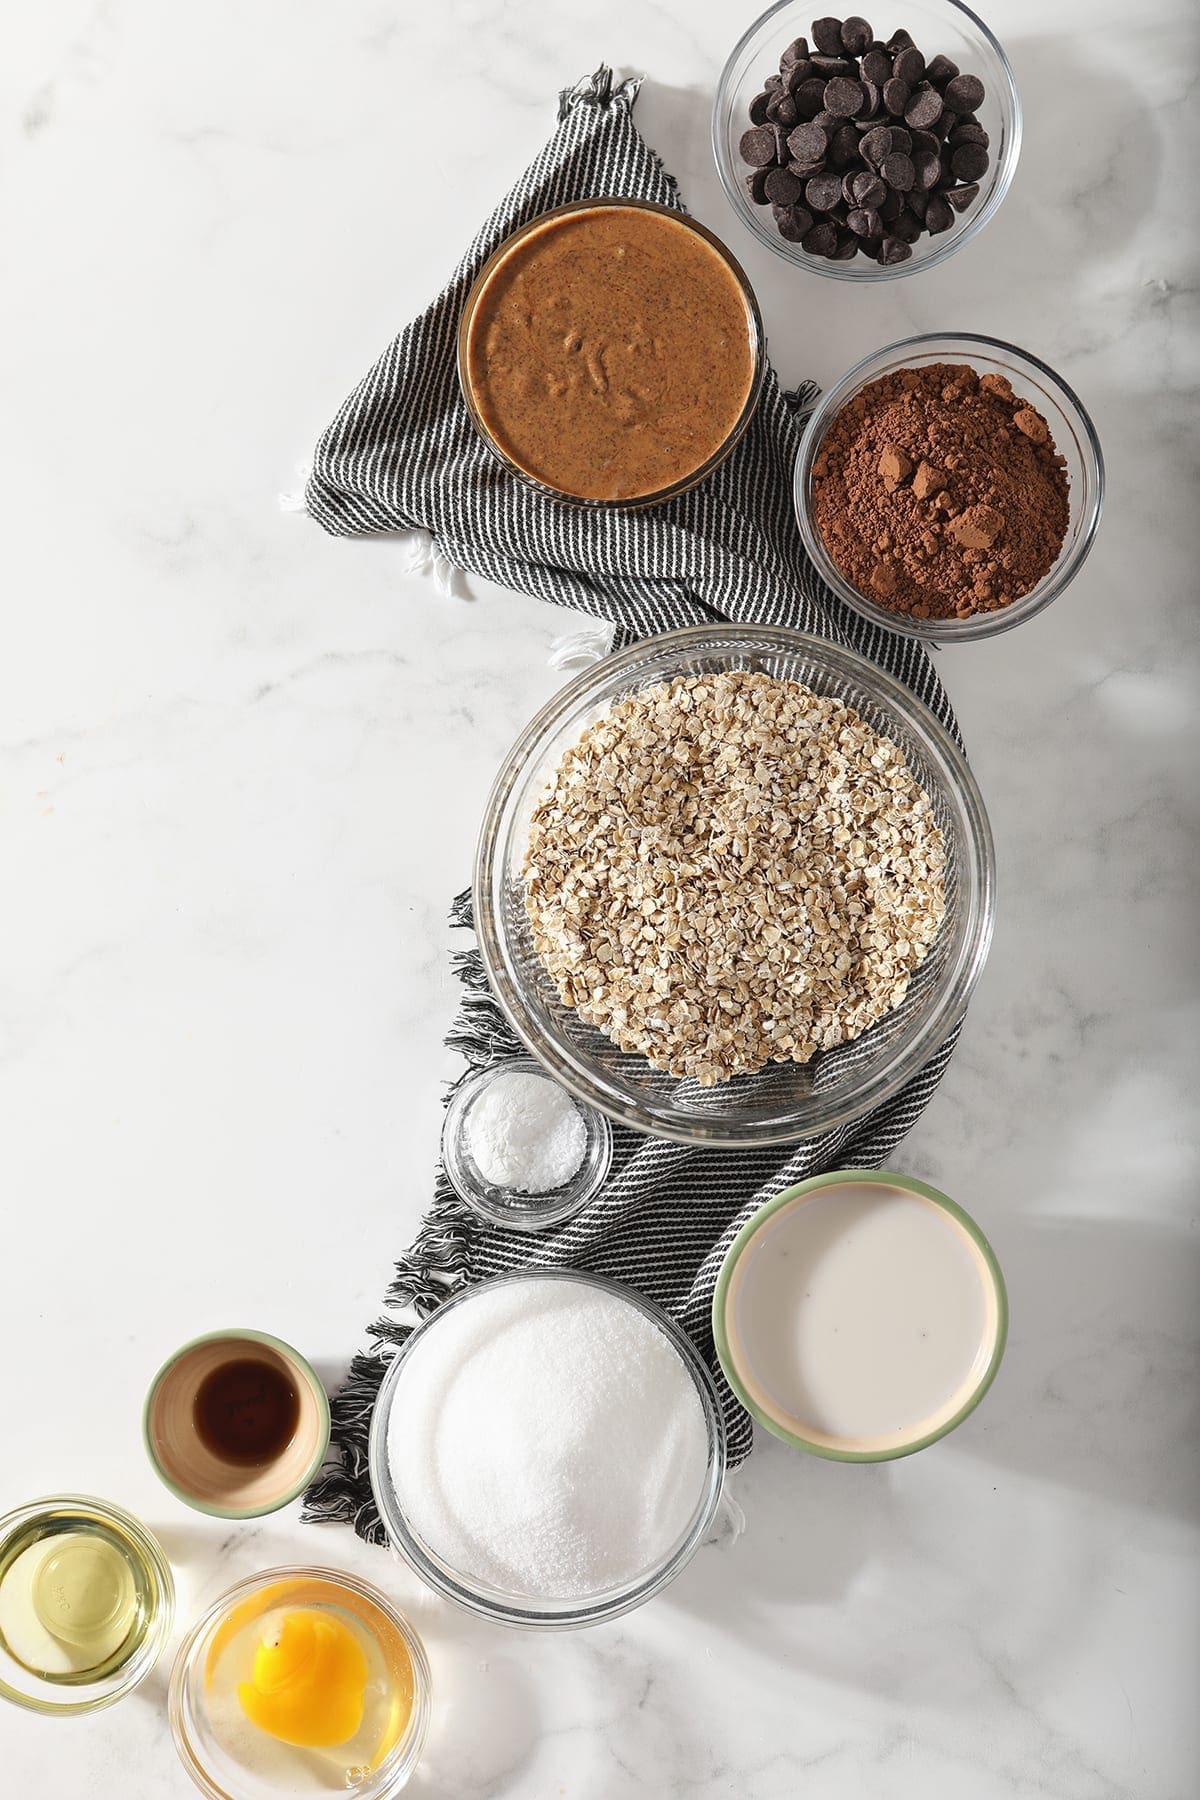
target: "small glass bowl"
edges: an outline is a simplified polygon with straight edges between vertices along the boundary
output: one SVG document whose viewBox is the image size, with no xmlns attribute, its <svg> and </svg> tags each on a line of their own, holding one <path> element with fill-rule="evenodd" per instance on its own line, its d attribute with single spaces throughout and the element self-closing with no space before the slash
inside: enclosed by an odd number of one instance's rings
<svg viewBox="0 0 1200 1800">
<path fill-rule="evenodd" d="M 822 580 L 853 610 L 879 628 L 905 636 L 948 643 L 988 638 L 1017 626 L 1046 608 L 1072 582 L 1090 551 L 1100 519 L 1104 489 L 1104 459 L 1093 423 L 1076 394 L 1054 371 L 1031 354 L 1003 341 L 972 333 L 941 333 L 916 336 L 885 347 L 862 360 L 823 396 L 807 424 L 795 462 L 794 502 L 803 543 Z M 1035 587 L 1006 607 L 960 619 L 918 619 L 880 605 L 850 584 L 827 552 L 814 518 L 813 466 L 826 433 L 838 413 L 867 384 L 902 369 L 936 362 L 966 363 L 981 374 L 999 374 L 1046 419 L 1057 450 L 1065 459 L 1069 486 L 1070 517 L 1064 542 L 1055 564 Z"/>
<path fill-rule="evenodd" d="M 489 1184 L 470 1154 L 467 1126 L 471 1107 L 498 1076 L 507 1073 L 528 1073 L 548 1082 L 551 1078 L 533 1058 L 510 1059 L 480 1070 L 464 1079 L 455 1091 L 445 1114 L 441 1143 L 443 1167 L 457 1195 L 489 1223 L 521 1231 L 537 1231 L 556 1226 L 578 1213 L 598 1191 L 606 1177 L 612 1160 L 612 1132 L 607 1118 L 593 1107 L 573 1101 L 586 1127 L 586 1147 L 578 1170 L 565 1185 L 543 1193 L 532 1193 Z"/>
<path fill-rule="evenodd" d="M 616 197 L 575 201 L 538 215 L 504 240 L 483 265 L 467 296 L 459 324 L 457 340 L 457 364 L 460 389 L 470 420 L 490 453 L 511 474 L 533 489 L 571 506 L 592 510 L 629 511 L 663 503 L 695 487 L 723 462 L 743 436 L 758 405 L 767 369 L 765 333 L 757 301 L 745 272 L 722 241 L 704 225 L 678 209 L 643 200 Z M 614 207 L 661 213 L 699 236 L 717 252 L 741 288 L 754 360 L 750 389 L 741 413 L 728 437 L 704 463 L 670 486 L 653 493 L 617 500 L 588 498 L 567 493 L 547 485 L 514 461 L 492 436 L 476 403 L 469 374 L 468 345 L 475 310 L 497 266 L 528 236 L 560 218 L 573 213 Z"/>
<path fill-rule="evenodd" d="M 81 1673 L 65 1681 L 53 1681 L 36 1675 L 13 1656 L 0 1635 L 0 1697 L 43 1715 L 74 1715 L 98 1711 L 117 1702 L 139 1685 L 157 1662 L 172 1627 L 175 1599 L 171 1568 L 157 1538 L 131 1514 L 111 1502 L 85 1495 L 67 1495 L 38 1499 L 0 1517 L 0 1565 L 7 1570 L 8 1563 L 39 1542 L 75 1531 L 96 1531 L 123 1554 L 133 1574 L 142 1634 L 132 1655 L 114 1666 Z"/>
<path fill-rule="evenodd" d="M 796 36 L 809 35 L 816 8 L 798 0 L 780 0 L 748 28 L 733 50 L 720 76 L 712 118 L 712 145 L 719 176 L 729 202 L 743 224 L 772 251 L 797 267 L 841 281 L 873 283 L 905 277 L 941 264 L 979 233 L 995 214 L 1007 192 L 1015 170 L 1021 142 L 1021 108 L 1011 67 L 1001 46 L 981 19 L 958 0 L 909 0 L 882 19 L 878 11 L 873 22 L 884 40 L 902 25 L 928 58 L 941 53 L 984 82 L 986 95 L 977 117 L 988 133 L 990 162 L 975 203 L 948 231 L 932 236 L 924 233 L 905 262 L 885 267 L 860 254 L 843 263 L 812 255 L 778 235 L 770 208 L 752 203 L 744 179 L 751 171 L 741 160 L 738 143 L 750 124 L 749 105 L 769 75 L 777 72 L 779 55 Z"/>
<path fill-rule="evenodd" d="M 384 1378 L 372 1415 L 368 1453 L 369 1476 L 376 1503 L 393 1548 L 430 1587 L 468 1610 L 504 1625 L 548 1630 L 579 1628 L 613 1619 L 636 1608 L 663 1590 L 687 1566 L 708 1533 L 721 1500 L 726 1460 L 726 1430 L 713 1378 L 692 1342 L 668 1314 L 636 1291 L 606 1278 L 571 1269 L 534 1269 L 473 1285 L 447 1299 L 414 1331 L 397 1353 Z M 452 1308 L 467 1305 L 498 1282 L 563 1281 L 594 1287 L 621 1296 L 659 1328 L 678 1353 L 694 1383 L 705 1417 L 708 1439 L 708 1462 L 704 1486 L 689 1526 L 657 1567 L 647 1570 L 628 1586 L 604 1592 L 587 1600 L 535 1600 L 498 1591 L 451 1567 L 426 1544 L 409 1522 L 390 1476 L 387 1449 L 392 1405 L 414 1345 L 437 1326 Z"/>
<path fill-rule="evenodd" d="M 407 1619 L 380 1590 L 348 1573 L 324 1567 L 286 1566 L 262 1571 L 228 1589 L 191 1628 L 175 1656 L 168 1697 L 168 1715 L 177 1753 L 194 1783 L 211 1800 L 279 1800 L 298 1791 L 287 1778 L 281 1783 L 241 1762 L 217 1734 L 210 1719 L 206 1694 L 207 1673 L 218 1635 L 236 1611 L 240 1625 L 271 1609 L 270 1589 L 284 1581 L 293 1588 L 297 1605 L 350 1607 L 370 1630 L 373 1620 L 390 1627 L 402 1641 L 411 1665 L 413 1689 L 411 1713 L 399 1738 L 374 1769 L 363 1770 L 351 1784 L 356 1800 L 392 1800 L 408 1783 L 420 1759 L 431 1716 L 431 1672 L 423 1643 Z"/>
<path fill-rule="evenodd" d="M 959 1024 L 986 958 L 994 913 L 994 849 L 983 800 L 964 758 L 944 728 L 906 686 L 872 662 L 830 640 L 788 628 L 705 624 L 645 639 L 581 672 L 539 711 L 503 761 L 486 806 L 475 863 L 474 895 L 479 944 L 493 993 L 516 1033 L 544 1068 L 577 1098 L 642 1132 L 686 1144 L 741 1146 L 790 1143 L 844 1126 L 897 1093 Z M 777 1063 L 709 1088 L 652 1068 L 643 1056 L 626 1053 L 562 1002 L 534 949 L 521 874 L 531 815 L 562 755 L 616 700 L 652 684 L 733 669 L 753 669 L 803 684 L 854 709 L 871 727 L 895 742 L 930 799 L 946 844 L 946 915 L 935 942 L 912 979 L 904 1002 L 858 1039 L 805 1063 Z"/>
</svg>

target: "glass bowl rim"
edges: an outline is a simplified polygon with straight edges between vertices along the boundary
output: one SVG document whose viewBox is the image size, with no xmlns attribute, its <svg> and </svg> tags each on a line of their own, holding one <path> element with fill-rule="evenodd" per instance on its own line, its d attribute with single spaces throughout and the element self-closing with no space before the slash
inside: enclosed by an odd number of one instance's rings
<svg viewBox="0 0 1200 1800">
<path fill-rule="evenodd" d="M 548 699 L 522 731 L 502 761 L 485 805 L 473 876 L 476 936 L 490 989 L 509 1025 L 537 1062 L 576 1098 L 647 1136 L 697 1147 L 750 1148 L 804 1141 L 858 1119 L 895 1095 L 960 1023 L 990 949 L 995 909 L 995 850 L 984 799 L 965 756 L 947 730 L 918 696 L 895 676 L 850 646 L 793 627 L 726 623 L 685 627 L 639 640 L 581 671 Z M 659 654 L 710 647 L 714 653 L 753 654 L 763 639 L 772 639 L 774 650 L 850 664 L 860 682 L 884 708 L 895 711 L 922 741 L 966 817 L 978 888 L 977 925 L 966 938 L 955 978 L 948 982 L 926 1025 L 889 1057 L 885 1072 L 801 1134 L 790 1124 L 732 1130 L 724 1124 L 689 1124 L 648 1114 L 639 1104 L 605 1091 L 588 1065 L 545 1043 L 533 1022 L 519 984 L 509 976 L 491 872 L 508 803 L 538 745 L 604 677 Z"/>
<path fill-rule="evenodd" d="M 80 1715 L 100 1711 L 114 1704 L 138 1687 L 159 1661 L 173 1626 L 176 1599 L 173 1575 L 168 1558 L 156 1535 L 135 1515 L 117 1503 L 95 1495 L 73 1492 L 43 1496 L 23 1503 L 0 1515 L 0 1543 L 25 1523 L 50 1509 L 81 1509 L 116 1525 L 133 1540 L 152 1572 L 161 1592 L 158 1611 L 142 1642 L 127 1663 L 117 1670 L 114 1685 L 98 1694 L 60 1703 L 43 1697 L 21 1693 L 0 1676 L 0 1697 L 25 1709 L 47 1716 Z"/>
<path fill-rule="evenodd" d="M 405 1733 L 372 1775 L 373 1782 L 387 1781 L 384 1787 L 362 1785 L 354 1791 L 365 1791 L 376 1800 L 388 1800 L 404 1786 L 419 1760 L 430 1723 L 432 1677 L 427 1653 L 419 1633 L 405 1614 L 382 1589 L 346 1570 L 318 1564 L 280 1564 L 250 1574 L 225 1589 L 198 1617 L 181 1640 L 172 1665 L 167 1701 L 169 1725 L 177 1754 L 189 1778 L 212 1800 L 238 1800 L 238 1796 L 220 1785 L 197 1756 L 185 1714 L 185 1692 L 189 1684 L 195 1652 L 206 1634 L 233 1601 L 284 1578 L 301 1578 L 349 1589 L 381 1611 L 402 1637 L 413 1667 L 413 1706 Z"/>
<path fill-rule="evenodd" d="M 516 1211 L 508 1211 L 472 1190 L 460 1167 L 456 1141 L 469 1106 L 491 1081 L 505 1072 L 528 1072 L 553 1081 L 544 1066 L 533 1057 L 522 1053 L 469 1071 L 456 1085 L 445 1110 L 441 1135 L 443 1169 L 458 1198 L 487 1223 L 528 1234 L 552 1228 L 575 1216 L 598 1192 L 612 1167 L 613 1141 L 610 1121 L 598 1107 L 570 1096 L 600 1148 L 584 1181 L 572 1192 L 573 1185 L 587 1167 L 588 1153 L 570 1182 L 544 1196 L 530 1195 L 524 1218 Z M 549 1202 L 556 1193 L 559 1197 L 554 1203 L 538 1205 L 539 1201 Z"/>
<path fill-rule="evenodd" d="M 997 59 L 1004 77 L 1004 87 L 998 101 L 1009 126 L 1009 137 L 993 188 L 978 211 L 967 214 L 960 228 L 943 234 L 944 241 L 918 260 L 910 259 L 895 265 L 879 265 L 859 256 L 844 264 L 808 255 L 741 211 L 740 197 L 734 198 L 737 173 L 719 120 L 737 61 L 769 21 L 795 4 L 795 0 L 777 0 L 754 20 L 738 40 L 725 62 L 718 78 L 711 118 L 711 145 L 719 180 L 730 208 L 748 232 L 795 268 L 845 282 L 869 283 L 913 276 L 940 265 L 976 236 L 995 215 L 1007 195 L 1019 160 L 1023 134 L 1023 115 L 1019 92 L 1008 56 L 987 23 L 963 0 L 929 0 L 963 16 L 985 41 Z"/>
<path fill-rule="evenodd" d="M 384 1375 L 372 1414 L 368 1449 L 368 1470 L 373 1495 L 391 1547 L 430 1588 L 470 1611 L 505 1626 L 545 1630 L 577 1629 L 614 1619 L 637 1608 L 666 1588 L 692 1559 L 716 1516 L 723 1490 L 727 1457 L 727 1432 L 714 1377 L 691 1338 L 667 1311 L 632 1286 L 588 1271 L 567 1267 L 540 1267 L 492 1276 L 454 1291 L 421 1321 L 399 1348 Z M 629 1588 L 615 1590 L 560 1611 L 548 1611 L 537 1603 L 487 1595 L 462 1576 L 452 1576 L 431 1559 L 408 1523 L 388 1471 L 386 1438 L 391 1406 L 405 1362 L 415 1343 L 449 1310 L 494 1287 L 533 1280 L 571 1282 L 610 1292 L 631 1304 L 660 1329 L 679 1354 L 693 1380 L 709 1432 L 709 1460 L 705 1486 L 689 1528 L 660 1568 Z"/>
<path fill-rule="evenodd" d="M 640 198 L 611 195 L 568 202 L 541 212 L 514 229 L 494 249 L 479 270 L 464 299 L 456 333 L 456 370 L 460 394 L 474 430 L 491 455 L 508 473 L 533 490 L 566 506 L 590 512 L 625 513 L 664 503 L 696 487 L 725 460 L 744 436 L 758 407 L 768 371 L 765 328 L 755 292 L 742 265 L 718 234 L 680 207 Z M 496 268 L 523 238 L 562 216 L 605 208 L 622 208 L 652 212 L 672 219 L 705 240 L 717 253 L 736 280 L 745 305 L 752 338 L 753 368 L 750 386 L 742 411 L 726 439 L 699 467 L 661 490 L 620 500 L 598 499 L 566 493 L 530 474 L 499 445 L 484 422 L 474 399 L 467 366 L 468 339 L 476 305 Z"/>
<path fill-rule="evenodd" d="M 1105 467 L 1101 444 L 1090 414 L 1072 387 L 1053 367 L 1028 350 L 987 334 L 941 330 L 897 340 L 856 361 L 819 400 L 805 424 L 793 467 L 793 504 L 803 545 L 819 576 L 841 601 L 872 625 L 900 636 L 940 643 L 976 642 L 1010 630 L 1039 614 L 1064 592 L 1087 560 L 1098 530 L 1105 493 Z M 884 363 L 902 354 L 923 354 L 966 344 L 980 346 L 1020 369 L 1023 364 L 1046 378 L 1079 431 L 1088 483 L 1079 538 L 1037 587 L 995 612 L 975 614 L 964 620 L 920 620 L 883 608 L 851 585 L 829 557 L 807 507 L 807 481 L 819 447 L 838 412 Z"/>
</svg>

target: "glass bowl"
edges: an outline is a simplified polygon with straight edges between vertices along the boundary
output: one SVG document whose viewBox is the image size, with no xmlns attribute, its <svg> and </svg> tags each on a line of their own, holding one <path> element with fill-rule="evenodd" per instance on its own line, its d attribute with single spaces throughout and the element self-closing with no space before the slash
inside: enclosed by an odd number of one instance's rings
<svg viewBox="0 0 1200 1800">
<path fill-rule="evenodd" d="M 726 1460 L 726 1433 L 713 1378 L 690 1339 L 667 1313 L 636 1291 L 608 1279 L 573 1269 L 539 1269 L 496 1277 L 463 1290 L 442 1303 L 406 1340 L 386 1373 L 373 1411 L 368 1450 L 369 1475 L 376 1503 L 394 1549 L 430 1587 L 465 1608 L 501 1624 L 527 1628 L 568 1629 L 598 1624 L 633 1610 L 664 1589 L 690 1561 L 710 1530 L 721 1498 Z M 451 1567 L 425 1543 L 408 1520 L 390 1475 L 386 1450 L 392 1406 L 413 1348 L 455 1307 L 464 1306 L 499 1283 L 563 1280 L 608 1291 L 628 1301 L 659 1329 L 677 1351 L 695 1385 L 705 1417 L 708 1437 L 708 1462 L 704 1486 L 689 1526 L 658 1566 L 645 1571 L 633 1583 L 583 1600 L 538 1599 L 502 1593 Z"/>
<path fill-rule="evenodd" d="M 920 335 L 888 346 L 863 359 L 822 397 L 806 426 L 794 467 L 794 502 L 803 543 L 819 575 L 842 601 L 873 625 L 901 635 L 949 643 L 989 637 L 1017 626 L 1049 605 L 1073 580 L 1091 549 L 1100 518 L 1104 487 L 1103 457 L 1094 425 L 1077 396 L 1055 372 L 1031 354 L 1002 341 L 971 333 Z M 900 369 L 944 361 L 966 363 L 979 372 L 1005 375 L 1015 391 L 1045 417 L 1058 452 L 1065 458 L 1069 487 L 1070 516 L 1066 537 L 1055 564 L 1034 588 L 1002 609 L 959 619 L 918 619 L 882 606 L 850 584 L 830 557 L 814 522 L 812 469 L 820 446 L 835 416 L 866 384 Z"/>
<path fill-rule="evenodd" d="M 749 197 L 744 178 L 750 172 L 740 159 L 739 142 L 750 123 L 748 107 L 769 74 L 777 73 L 780 54 L 796 36 L 809 35 L 816 8 L 789 0 L 780 0 L 748 28 L 733 50 L 720 76 L 712 118 L 712 146 L 722 187 L 739 220 L 768 248 L 800 268 L 844 282 L 876 282 L 904 277 L 941 264 L 982 230 L 999 208 L 1012 181 L 1021 143 L 1021 108 L 1012 71 L 1003 49 L 983 21 L 959 0 L 906 0 L 884 15 L 876 9 L 872 22 L 882 40 L 902 26 L 929 59 L 940 53 L 983 81 L 987 92 L 977 117 L 988 133 L 990 161 L 974 205 L 945 233 L 922 236 L 913 247 L 910 259 L 885 267 L 860 254 L 843 263 L 812 255 L 778 235 L 770 208 L 757 206 Z"/>
<path fill-rule="evenodd" d="M 643 200 L 611 197 L 571 202 L 535 217 L 503 241 L 486 261 L 467 295 L 458 327 L 457 364 L 460 389 L 470 420 L 490 453 L 511 474 L 533 489 L 571 506 L 585 509 L 634 510 L 668 501 L 696 486 L 723 462 L 743 436 L 758 404 L 767 369 L 765 333 L 757 301 L 747 276 L 730 251 L 712 231 L 678 209 Z M 701 238 L 714 249 L 738 283 L 745 306 L 754 364 L 750 388 L 740 415 L 728 437 L 711 456 L 690 473 L 669 486 L 652 493 L 617 500 L 580 497 L 549 486 L 513 460 L 491 434 L 477 404 L 469 374 L 468 347 L 475 311 L 496 268 L 524 239 L 557 219 L 574 213 L 613 207 L 620 207 L 663 214 Z"/>
<path fill-rule="evenodd" d="M 739 1146 L 794 1142 L 845 1125 L 891 1097 L 916 1073 L 960 1021 L 990 946 L 994 905 L 994 851 L 983 801 L 966 761 L 944 728 L 906 686 L 865 658 L 826 639 L 784 628 L 727 625 L 691 627 L 639 642 L 579 674 L 540 710 L 505 758 L 488 800 L 477 852 L 474 886 L 476 924 L 483 960 L 496 998 L 518 1036 L 542 1065 L 575 1096 L 640 1131 L 686 1144 Z M 814 1057 L 808 1064 L 778 1063 L 711 1088 L 653 1069 L 641 1056 L 626 1053 L 563 1004 L 533 949 L 520 874 L 531 814 L 562 754 L 617 699 L 659 681 L 732 669 L 758 669 L 840 700 L 898 745 L 929 796 L 946 842 L 946 917 L 901 1006 L 855 1041 Z"/>
<path fill-rule="evenodd" d="M 193 1626 L 177 1651 L 168 1694 L 168 1713 L 176 1749 L 192 1781 L 211 1800 L 274 1800 L 297 1793 L 295 1762 L 302 1757 L 312 1763 L 303 1791 L 345 1791 L 350 1787 L 359 1800 L 390 1800 L 406 1786 L 420 1758 L 431 1715 L 431 1674 L 423 1644 L 406 1618 L 379 1589 L 345 1572 L 322 1567 L 288 1566 L 262 1571 L 228 1589 Z M 269 1612 L 282 1599 L 274 1590 L 286 1584 L 288 1603 L 353 1616 L 380 1644 L 386 1659 L 388 1639 L 399 1639 L 407 1658 L 407 1667 L 392 1665 L 395 1679 L 411 1689 L 411 1709 L 394 1742 L 376 1762 L 340 1772 L 319 1751 L 290 1748 L 247 1725 L 237 1739 L 215 1721 L 208 1693 L 210 1668 L 223 1638 Z M 282 1769 L 271 1769 L 270 1755 L 288 1758 Z"/>
<path fill-rule="evenodd" d="M 0 1697 L 49 1717 L 96 1712 L 124 1698 L 148 1675 L 163 1650 L 173 1622 L 175 1597 L 171 1568 L 158 1541 L 133 1515 L 111 1502 L 85 1495 L 64 1495 L 32 1501 L 0 1517 L 0 1584 L 6 1584 L 25 1558 L 58 1540 L 82 1536 L 116 1552 L 128 1570 L 133 1621 L 125 1644 L 100 1665 L 51 1678 L 20 1661 L 0 1628 Z M 64 1630 L 60 1634 L 68 1645 L 82 1641 Z"/>
<path fill-rule="evenodd" d="M 486 1179 L 471 1155 L 466 1129 L 470 1108 L 496 1077 L 505 1073 L 530 1073 L 545 1079 L 545 1070 L 530 1057 L 503 1061 L 475 1072 L 459 1083 L 447 1108 L 442 1133 L 442 1160 L 446 1175 L 458 1196 L 489 1223 L 516 1230 L 537 1231 L 559 1225 L 579 1212 L 596 1194 L 606 1178 L 612 1159 L 612 1130 L 606 1117 L 594 1107 L 576 1104 L 586 1131 L 586 1146 L 579 1168 L 566 1184 L 548 1192 L 534 1193 L 497 1186 Z"/>
</svg>

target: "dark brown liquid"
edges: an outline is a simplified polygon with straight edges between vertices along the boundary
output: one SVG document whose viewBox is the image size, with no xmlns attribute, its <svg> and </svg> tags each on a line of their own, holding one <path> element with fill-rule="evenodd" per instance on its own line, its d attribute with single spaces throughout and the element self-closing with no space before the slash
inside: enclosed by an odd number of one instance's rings
<svg viewBox="0 0 1200 1800">
<path fill-rule="evenodd" d="M 297 1430 L 301 1407 L 296 1387 L 284 1369 L 274 1362 L 241 1356 L 219 1365 L 206 1376 L 196 1391 L 193 1410 L 194 1425 L 201 1443 L 214 1455 L 228 1462 L 243 1464 L 268 1464 L 285 1449 Z"/>
</svg>

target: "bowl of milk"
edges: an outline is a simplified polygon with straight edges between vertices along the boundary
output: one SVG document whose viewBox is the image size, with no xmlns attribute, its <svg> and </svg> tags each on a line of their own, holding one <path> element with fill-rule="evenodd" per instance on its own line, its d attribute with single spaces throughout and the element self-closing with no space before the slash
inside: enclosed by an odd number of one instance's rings
<svg viewBox="0 0 1200 1800">
<path fill-rule="evenodd" d="M 1004 1279 L 994 1252 L 976 1222 L 954 1201 L 926 1184 L 893 1172 L 842 1170 L 790 1187 L 761 1207 L 738 1233 L 725 1259 L 714 1295 L 713 1326 L 720 1363 L 734 1392 L 755 1419 L 783 1441 L 823 1457 L 852 1462 L 886 1461 L 923 1449 L 959 1426 L 983 1399 L 1000 1366 L 1007 1334 L 1008 1305 Z"/>
</svg>

